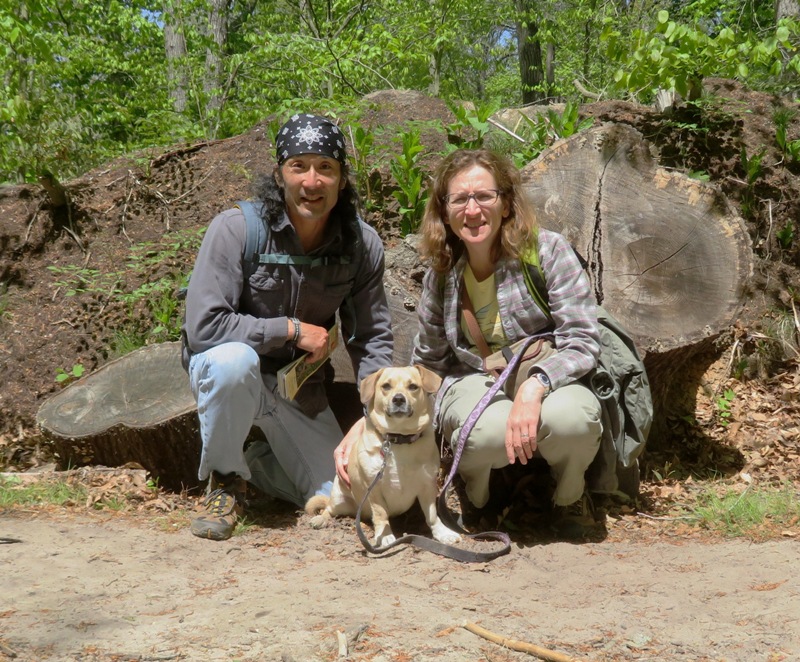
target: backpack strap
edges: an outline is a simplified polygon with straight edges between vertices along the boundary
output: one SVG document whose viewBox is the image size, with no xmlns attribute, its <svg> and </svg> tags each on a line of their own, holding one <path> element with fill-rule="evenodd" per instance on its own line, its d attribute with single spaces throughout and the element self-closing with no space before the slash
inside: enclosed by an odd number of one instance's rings
<svg viewBox="0 0 800 662">
<path fill-rule="evenodd" d="M 243 255 L 243 273 L 246 281 L 255 272 L 259 265 L 268 264 L 307 265 L 311 267 L 333 265 L 352 265 L 352 275 L 354 279 L 360 265 L 360 260 L 364 250 L 363 232 L 359 220 L 355 222 L 357 237 L 353 252 L 355 260 L 349 254 L 336 256 L 313 256 L 263 253 L 268 243 L 270 232 L 269 226 L 263 217 L 263 203 L 241 200 L 234 205 L 243 212 L 246 223 L 246 240 Z M 345 316 L 352 329 L 352 333 L 349 339 L 345 339 L 346 345 L 356 337 L 356 315 L 352 295 L 348 294 L 340 309 L 340 316 Z"/>
<path fill-rule="evenodd" d="M 238 201 L 235 206 L 241 210 L 245 218 L 246 224 L 246 239 L 243 257 L 245 268 L 245 275 L 248 279 L 255 271 L 260 264 L 272 264 L 307 265 L 311 267 L 333 265 L 349 265 L 352 261 L 350 255 L 313 257 L 302 255 L 295 255 L 262 253 L 268 242 L 270 232 L 269 227 L 263 217 L 263 204 L 250 201 Z"/>
<path fill-rule="evenodd" d="M 549 299 L 546 283 L 540 264 L 538 250 L 538 241 L 521 256 L 521 261 L 523 264 L 523 275 L 528 290 L 537 305 L 552 323 L 552 316 L 550 312 Z"/>
<path fill-rule="evenodd" d="M 246 222 L 246 240 L 243 255 L 244 275 L 247 280 L 255 271 L 259 263 L 259 255 L 266 245 L 269 237 L 269 228 L 263 217 L 263 204 L 250 201 L 239 201 L 234 205 L 241 210 Z"/>
</svg>

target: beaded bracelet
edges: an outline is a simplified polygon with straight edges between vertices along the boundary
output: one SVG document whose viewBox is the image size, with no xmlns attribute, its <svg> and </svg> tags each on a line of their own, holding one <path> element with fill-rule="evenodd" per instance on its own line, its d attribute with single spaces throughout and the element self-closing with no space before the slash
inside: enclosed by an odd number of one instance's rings
<svg viewBox="0 0 800 662">
<path fill-rule="evenodd" d="M 294 326 L 294 332 L 291 341 L 292 344 L 296 344 L 299 339 L 301 330 L 300 321 L 296 317 L 291 317 L 290 320 Z"/>
</svg>

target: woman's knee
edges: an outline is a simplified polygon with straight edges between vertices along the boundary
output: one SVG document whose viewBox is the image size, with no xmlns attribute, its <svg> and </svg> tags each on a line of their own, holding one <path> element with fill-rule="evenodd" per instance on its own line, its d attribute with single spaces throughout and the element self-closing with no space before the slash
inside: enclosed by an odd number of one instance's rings
<svg viewBox="0 0 800 662">
<path fill-rule="evenodd" d="M 602 433 L 601 405 L 595 396 L 587 389 L 579 385 L 571 385 L 554 391 L 545 401 L 542 412 L 542 431 L 546 437 L 581 439 L 592 441 L 599 440 Z"/>
</svg>

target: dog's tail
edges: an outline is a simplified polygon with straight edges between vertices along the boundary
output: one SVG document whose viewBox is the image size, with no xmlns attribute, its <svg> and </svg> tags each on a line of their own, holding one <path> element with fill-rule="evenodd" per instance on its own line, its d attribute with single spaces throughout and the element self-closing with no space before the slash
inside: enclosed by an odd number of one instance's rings
<svg viewBox="0 0 800 662">
<path fill-rule="evenodd" d="M 317 515 L 323 512 L 327 507 L 330 500 L 328 496 L 322 495 L 315 495 L 308 500 L 305 505 L 305 514 L 312 516 Z"/>
</svg>

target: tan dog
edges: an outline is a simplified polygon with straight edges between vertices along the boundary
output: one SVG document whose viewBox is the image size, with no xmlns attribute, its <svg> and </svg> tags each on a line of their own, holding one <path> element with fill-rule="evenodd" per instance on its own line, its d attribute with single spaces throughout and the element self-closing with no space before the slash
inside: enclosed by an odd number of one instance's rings
<svg viewBox="0 0 800 662">
<path fill-rule="evenodd" d="M 380 547 L 395 541 L 388 518 L 406 512 L 418 500 L 435 539 L 446 544 L 455 544 L 461 537 L 445 526 L 438 517 L 436 506 L 439 459 L 431 418 L 432 411 L 430 395 L 438 391 L 442 381 L 436 374 L 421 366 L 384 368 L 362 380 L 360 397 L 367 410 L 364 432 L 352 447 L 348 461 L 349 488 L 337 476 L 334 480 L 330 497 L 314 496 L 305 505 L 306 512 L 313 517 L 311 523 L 314 528 L 323 528 L 331 517 L 356 515 L 358 507 L 384 462 L 382 447 L 386 439 L 390 440 L 391 448 L 382 479 L 375 485 L 362 509 L 363 516 L 372 520 L 375 536 L 373 544 Z"/>
</svg>

